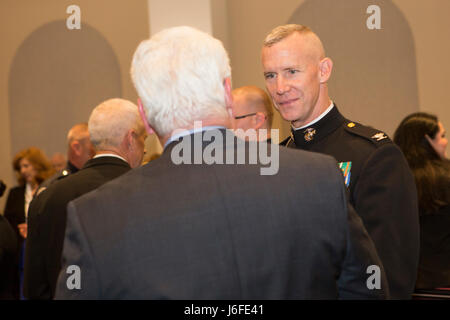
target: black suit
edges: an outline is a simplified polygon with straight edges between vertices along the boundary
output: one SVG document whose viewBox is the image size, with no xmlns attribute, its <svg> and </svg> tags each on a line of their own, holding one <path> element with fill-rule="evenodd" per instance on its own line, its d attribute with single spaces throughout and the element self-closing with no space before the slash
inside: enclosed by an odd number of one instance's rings
<svg viewBox="0 0 450 320">
<path fill-rule="evenodd" d="M 365 298 L 382 297 L 387 287 L 385 276 L 381 273 L 382 290 L 368 290 L 366 269 L 370 264 L 381 265 L 375 249 L 358 216 L 347 205 L 345 185 L 333 158 L 323 155 L 286 149 L 273 145 L 279 152 L 279 172 L 274 175 L 261 175 L 260 165 L 192 164 L 174 164 L 172 154 L 179 146 L 179 142 L 172 142 L 166 148 L 161 157 L 144 166 L 129 173 L 68 204 L 68 218 L 63 255 L 63 267 L 59 276 L 55 299 L 238 299 Z M 66 269 L 71 264 L 81 268 L 81 290 L 66 288 L 68 276 Z M 220 145 L 215 154 L 245 152 L 248 157 L 248 142 L 244 146 Z M 226 131 L 214 129 L 215 134 L 222 136 Z M 201 137 L 202 132 L 185 138 Z M 200 150 L 207 151 L 205 142 Z"/>
<path fill-rule="evenodd" d="M 292 136 L 281 143 L 289 147 L 332 155 L 342 166 L 350 192 L 350 200 L 356 211 L 361 217 L 368 232 L 373 240 L 385 268 L 390 288 L 391 297 L 395 299 L 410 299 L 415 285 L 419 255 L 419 220 L 416 189 L 412 174 L 401 151 L 383 132 L 348 120 L 343 117 L 335 106 L 325 117 L 307 128 L 293 131 Z"/>
<path fill-rule="evenodd" d="M 26 222 L 25 209 L 25 194 L 26 186 L 24 185 L 22 186 L 18 186 L 11 189 L 9 191 L 4 211 L 4 216 L 8 221 L 10 225 L 13 229 L 16 235 L 16 253 L 15 272 L 12 280 L 14 284 L 14 289 L 13 291 L 15 300 L 20 298 L 20 281 L 23 264 L 22 256 L 23 252 L 22 250 L 24 242 L 24 238 L 22 236 L 19 231 L 18 225 Z"/>
<path fill-rule="evenodd" d="M 421 242 L 420 260 L 416 288 L 419 289 L 430 289 L 442 287 L 450 288 L 450 205 L 442 207 L 437 211 L 430 214 L 422 214 L 420 218 Z"/>
<path fill-rule="evenodd" d="M 80 171 L 54 182 L 31 203 L 29 211 L 28 238 L 25 257 L 24 292 L 25 296 L 30 299 L 51 299 L 54 295 L 57 277 L 61 266 L 61 256 L 66 224 L 66 208 L 68 202 L 88 192 L 97 188 L 104 183 L 117 177 L 128 171 L 130 167 L 124 160 L 109 156 L 90 159 Z"/>
<path fill-rule="evenodd" d="M 62 179 L 71 174 L 73 174 L 79 171 L 79 169 L 69 161 L 67 161 L 66 167 L 63 169 L 57 172 L 53 175 L 47 179 L 39 186 L 40 190 L 38 192 L 47 188 L 53 183 L 61 179 Z"/>
<path fill-rule="evenodd" d="M 19 237 L 23 240 L 19 232 L 18 225 L 26 222 L 25 211 L 25 185 L 10 189 L 6 203 L 4 211 L 4 215 L 5 217 L 16 232 Z"/>
<path fill-rule="evenodd" d="M 17 296 L 17 290 L 15 290 L 15 281 L 17 278 L 17 262 L 18 258 L 17 256 L 18 252 L 17 247 L 18 247 L 16 234 L 5 218 L 0 213 L 0 300 L 15 299 Z"/>
</svg>

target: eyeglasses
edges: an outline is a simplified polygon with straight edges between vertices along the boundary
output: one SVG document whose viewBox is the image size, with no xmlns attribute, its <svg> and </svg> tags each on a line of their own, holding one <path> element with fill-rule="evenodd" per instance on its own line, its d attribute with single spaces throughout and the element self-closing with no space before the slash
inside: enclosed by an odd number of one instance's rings
<svg viewBox="0 0 450 320">
<path fill-rule="evenodd" d="M 241 119 L 251 116 L 258 114 L 255 112 L 256 113 L 245 114 L 247 115 L 237 116 L 233 118 L 235 119 Z"/>
</svg>

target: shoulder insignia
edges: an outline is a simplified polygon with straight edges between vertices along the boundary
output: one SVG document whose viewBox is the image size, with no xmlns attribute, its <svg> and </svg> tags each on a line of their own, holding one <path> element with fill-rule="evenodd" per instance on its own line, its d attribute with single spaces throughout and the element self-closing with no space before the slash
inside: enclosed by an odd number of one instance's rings
<svg viewBox="0 0 450 320">
<path fill-rule="evenodd" d="M 71 173 L 67 170 L 63 170 L 60 174 L 56 179 L 56 180 L 60 180 L 65 178 L 69 176 L 70 174 Z"/>
<path fill-rule="evenodd" d="M 371 138 L 376 140 L 379 141 L 387 138 L 387 135 L 385 133 L 381 132 L 377 133 L 371 137 Z"/>
<path fill-rule="evenodd" d="M 371 127 L 363 125 L 353 122 L 347 122 L 344 127 L 346 131 L 350 133 L 361 137 L 365 139 L 370 141 L 378 146 L 384 145 L 383 144 L 392 142 L 386 133 Z"/>
</svg>

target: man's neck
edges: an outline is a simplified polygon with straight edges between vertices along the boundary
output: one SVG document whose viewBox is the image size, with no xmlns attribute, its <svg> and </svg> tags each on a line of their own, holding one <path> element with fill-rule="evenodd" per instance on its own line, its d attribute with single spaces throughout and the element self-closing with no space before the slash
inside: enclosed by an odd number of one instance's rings
<svg viewBox="0 0 450 320">
<path fill-rule="evenodd" d="M 101 150 L 103 151 L 97 151 L 94 157 L 93 158 L 103 157 L 105 156 L 109 156 L 118 158 L 128 163 L 124 156 L 119 153 L 115 151 L 105 150 Z"/>
<path fill-rule="evenodd" d="M 158 137 L 162 146 L 165 146 L 168 140 L 173 136 L 174 136 L 183 131 L 188 131 L 200 129 L 204 127 L 216 126 L 220 127 L 231 128 L 231 120 L 228 118 L 211 118 L 209 119 L 205 119 L 197 121 L 195 121 L 195 123 L 185 127 L 175 130 L 169 134 L 163 137 L 159 136 L 159 134 L 157 134 Z"/>
<path fill-rule="evenodd" d="M 297 129 L 305 127 L 310 125 L 311 124 L 316 122 L 324 113 L 330 107 L 332 103 L 331 99 L 327 95 L 326 97 L 318 100 L 311 116 L 307 119 L 303 121 L 292 121 L 291 124 L 294 129 Z"/>
<path fill-rule="evenodd" d="M 271 129 L 267 128 L 262 128 L 257 131 L 258 137 L 258 141 L 265 141 L 269 139 L 271 139 Z M 265 134 L 263 134 L 262 135 L 261 130 L 265 130 Z"/>
</svg>

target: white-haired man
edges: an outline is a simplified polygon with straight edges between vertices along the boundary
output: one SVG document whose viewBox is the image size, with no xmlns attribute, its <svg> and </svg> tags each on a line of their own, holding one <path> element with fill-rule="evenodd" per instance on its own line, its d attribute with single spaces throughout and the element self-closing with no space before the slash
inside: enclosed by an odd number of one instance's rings
<svg viewBox="0 0 450 320">
<path fill-rule="evenodd" d="M 233 160 L 235 155 L 254 156 L 249 144 L 229 133 L 232 98 L 229 61 L 222 44 L 207 34 L 189 27 L 177 27 L 164 30 L 140 44 L 134 55 L 131 72 L 133 81 L 143 104 L 144 123 L 155 131 L 165 149 L 161 156 L 147 165 L 133 171 L 70 203 L 63 254 L 65 261 L 58 280 L 56 299 L 224 299 L 351 298 L 383 297 L 386 283 L 382 267 L 372 243 L 355 213 L 347 205 L 342 177 L 332 157 L 276 147 L 280 169 L 277 174 L 265 175 L 260 172 L 261 161 L 251 164 L 224 164 L 223 160 Z M 70 265 L 77 265 L 82 271 L 79 284 L 81 290 L 69 290 L 66 284 Z M 366 269 L 371 265 L 377 265 L 379 284 L 369 291 Z M 216 163 L 203 156 L 215 150 Z M 182 157 L 192 161 L 179 162 L 180 145 L 184 147 Z M 293 183 L 288 193 L 282 187 L 287 183 Z M 268 148 L 263 141 L 259 147 Z"/>
<path fill-rule="evenodd" d="M 76 173 L 62 178 L 51 185 L 35 199 L 30 207 L 29 216 L 28 236 L 30 241 L 27 243 L 24 276 L 24 295 L 30 299 L 51 299 L 54 295 L 56 282 L 61 264 L 61 258 L 67 214 L 66 209 L 68 202 L 86 193 L 140 165 L 144 154 L 144 141 L 147 135 L 136 105 L 126 100 L 120 99 L 111 99 L 102 103 L 94 109 L 90 116 L 88 124 L 91 141 L 96 153 L 93 159 L 88 160 L 82 169 Z"/>
</svg>

